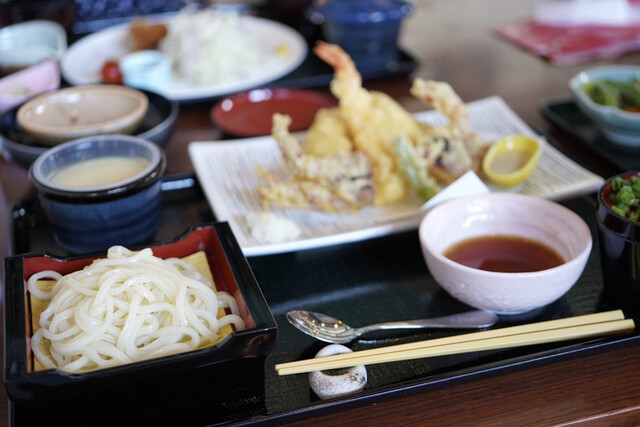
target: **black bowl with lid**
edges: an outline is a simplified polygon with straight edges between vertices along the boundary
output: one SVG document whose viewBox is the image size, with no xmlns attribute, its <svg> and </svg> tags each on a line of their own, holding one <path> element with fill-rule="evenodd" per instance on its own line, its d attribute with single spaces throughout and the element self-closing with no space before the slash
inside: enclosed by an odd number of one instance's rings
<svg viewBox="0 0 640 427">
<path fill-rule="evenodd" d="M 640 311 L 640 222 L 622 215 L 612 209 L 612 204 L 610 199 L 612 192 L 612 182 L 618 178 L 627 179 L 634 177 L 640 178 L 640 171 L 629 171 L 610 177 L 602 186 L 598 192 L 597 199 L 597 218 L 600 254 L 605 294 L 618 304 L 619 306 L 628 310 Z"/>
</svg>

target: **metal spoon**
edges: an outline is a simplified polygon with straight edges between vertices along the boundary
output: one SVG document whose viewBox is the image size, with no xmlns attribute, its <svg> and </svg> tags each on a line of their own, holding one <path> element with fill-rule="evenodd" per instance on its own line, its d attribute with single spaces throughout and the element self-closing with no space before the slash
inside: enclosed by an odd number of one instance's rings
<svg viewBox="0 0 640 427">
<path fill-rule="evenodd" d="M 339 320 L 324 314 L 303 310 L 294 310 L 287 313 L 287 318 L 291 324 L 301 331 L 322 341 L 332 343 L 348 343 L 365 333 L 378 330 L 434 328 L 449 328 L 472 329 L 485 328 L 491 326 L 497 322 L 498 318 L 496 314 L 481 310 L 467 312 L 435 318 L 388 322 L 375 324 L 358 328 L 352 328 Z"/>
</svg>

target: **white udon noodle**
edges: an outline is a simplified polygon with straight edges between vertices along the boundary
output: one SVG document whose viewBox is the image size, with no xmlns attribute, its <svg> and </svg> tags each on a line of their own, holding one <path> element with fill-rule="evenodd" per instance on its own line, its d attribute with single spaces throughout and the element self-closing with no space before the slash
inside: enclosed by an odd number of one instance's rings
<svg viewBox="0 0 640 427">
<path fill-rule="evenodd" d="M 246 327 L 239 314 L 236 301 L 229 293 L 214 290 L 208 280 L 192 266 L 178 258 L 162 259 L 154 256 L 150 248 L 135 252 L 120 246 L 114 246 L 108 249 L 106 258 L 98 259 L 83 269 L 63 276 L 54 271 L 42 271 L 31 276 L 27 283 L 29 292 L 36 297 L 50 301 L 40 318 L 40 328 L 31 338 L 31 348 L 37 359 L 47 368 L 56 368 L 73 373 L 108 367 L 201 348 L 216 341 L 221 327 L 231 323 L 238 331 Z M 42 279 L 57 280 L 50 292 L 39 289 L 36 282 Z M 38 346 L 42 339 L 50 341 L 50 357 Z M 230 313 L 218 319 L 217 314 L 220 307 L 229 309 Z"/>
</svg>

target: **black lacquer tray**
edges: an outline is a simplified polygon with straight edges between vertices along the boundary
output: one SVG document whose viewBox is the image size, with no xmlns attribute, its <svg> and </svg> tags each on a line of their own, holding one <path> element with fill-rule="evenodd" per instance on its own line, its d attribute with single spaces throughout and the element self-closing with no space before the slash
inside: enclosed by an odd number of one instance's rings
<svg viewBox="0 0 640 427">
<path fill-rule="evenodd" d="M 478 379 L 498 372 L 569 357 L 577 354 L 621 347 L 637 340 L 639 333 L 584 341 L 568 342 L 368 366 L 368 383 L 363 393 L 321 402 L 310 389 L 307 374 L 279 377 L 275 371 L 275 364 L 314 356 L 325 344 L 304 335 L 287 323 L 285 315 L 288 310 L 303 308 L 333 315 L 352 325 L 363 325 L 376 322 L 442 315 L 467 310 L 467 306 L 451 298 L 434 282 L 423 261 L 416 230 L 366 241 L 297 252 L 249 258 L 250 265 L 278 324 L 278 344 L 265 361 L 265 397 L 263 402 L 251 402 L 245 412 L 239 407 L 222 422 L 228 424 L 261 424 L 300 420 L 309 416 L 337 411 L 427 389 L 436 388 L 471 379 Z M 594 247 L 585 271 L 575 286 L 559 300 L 543 309 L 525 315 L 501 317 L 499 327 L 526 322 L 540 321 L 615 309 L 603 293 L 595 220 L 595 198 L 590 195 L 566 201 L 565 205 L 585 218 L 594 236 Z M 215 220 L 194 176 L 169 176 L 164 185 L 165 197 L 161 217 L 162 224 L 156 236 L 158 240 L 169 239 L 182 233 L 188 227 Z M 45 249 L 55 254 L 65 254 L 56 245 L 36 199 L 28 199 L 14 205 L 10 241 L 12 254 Z M 396 333 L 392 336 L 375 336 L 352 345 L 353 350 L 442 336 L 455 332 Z M 11 425 L 22 426 L 21 419 L 10 403 Z M 219 420 L 207 420 L 204 409 L 200 425 L 218 424 Z M 124 417 L 122 425 L 130 421 Z"/>
<path fill-rule="evenodd" d="M 580 111 L 576 103 L 571 99 L 548 100 L 540 106 L 540 110 L 543 116 L 551 123 L 570 135 L 582 144 L 586 149 L 607 160 L 622 171 L 640 170 L 640 148 L 626 147 L 608 140 L 597 128 L 593 122 Z"/>
</svg>

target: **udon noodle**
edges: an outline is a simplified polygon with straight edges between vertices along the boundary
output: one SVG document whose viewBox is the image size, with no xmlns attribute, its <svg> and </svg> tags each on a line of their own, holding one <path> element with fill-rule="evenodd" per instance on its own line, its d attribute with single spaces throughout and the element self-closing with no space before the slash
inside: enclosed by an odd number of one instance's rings
<svg viewBox="0 0 640 427">
<path fill-rule="evenodd" d="M 44 271 L 32 275 L 27 282 L 28 290 L 34 297 L 51 301 L 40 315 L 39 328 L 32 336 L 31 347 L 36 358 L 46 368 L 57 368 L 69 372 L 82 372 L 201 348 L 217 342 L 219 329 L 226 325 L 233 325 L 237 331 L 245 327 L 234 298 L 226 292 L 216 292 L 209 280 L 190 264 L 178 258 L 162 259 L 154 256 L 151 248 L 135 252 L 119 246 L 109 248 L 106 258 L 98 259 L 83 269 L 63 276 L 54 271 Z M 50 291 L 39 287 L 38 283 L 44 279 L 56 280 Z M 229 312 L 218 318 L 218 308 L 227 308 Z"/>
</svg>

